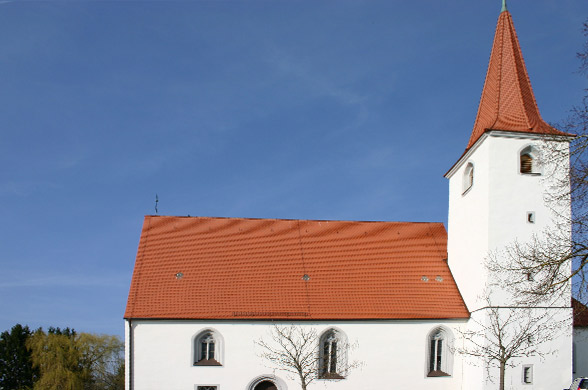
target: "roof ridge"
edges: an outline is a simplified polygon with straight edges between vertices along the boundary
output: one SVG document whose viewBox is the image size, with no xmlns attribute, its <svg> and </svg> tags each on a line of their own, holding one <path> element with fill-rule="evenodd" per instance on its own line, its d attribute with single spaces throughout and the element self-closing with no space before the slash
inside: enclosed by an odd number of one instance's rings
<svg viewBox="0 0 588 390">
<path fill-rule="evenodd" d="M 397 221 L 375 220 L 350 220 L 344 219 L 340 220 L 336 219 L 310 219 L 288 218 L 273 218 L 251 217 L 233 217 L 211 216 L 195 216 L 187 215 L 183 216 L 167 215 L 145 215 L 145 218 L 192 218 L 205 219 L 228 220 L 266 221 L 274 221 L 297 222 L 338 222 L 361 223 L 383 223 L 390 224 L 388 223 L 403 224 L 444 224 L 440 221 Z"/>
</svg>

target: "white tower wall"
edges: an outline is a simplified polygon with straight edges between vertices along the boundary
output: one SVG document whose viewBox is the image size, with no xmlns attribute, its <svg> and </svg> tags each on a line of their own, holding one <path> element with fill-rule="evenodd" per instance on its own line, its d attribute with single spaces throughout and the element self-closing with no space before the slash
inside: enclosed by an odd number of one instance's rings
<svg viewBox="0 0 588 390">
<path fill-rule="evenodd" d="M 448 174 L 450 180 L 448 242 L 448 262 L 469 310 L 473 311 L 487 305 L 484 298 L 489 280 L 485 264 L 491 255 L 498 260 L 504 259 L 503 249 L 516 243 L 523 244 L 528 242 L 534 234 L 541 238 L 547 229 L 569 232 L 570 202 L 567 198 L 557 204 L 545 199 L 556 190 L 562 190 L 560 181 L 570 168 L 566 159 L 561 159 L 555 168 L 547 155 L 553 147 L 563 148 L 563 152 L 567 152 L 567 142 L 555 142 L 547 143 L 538 136 L 522 136 L 517 133 L 493 132 L 482 137 Z M 534 148 L 539 165 L 538 174 L 520 174 L 520 152 L 530 146 Z M 474 178 L 472 187 L 464 193 L 463 188 L 463 176 L 469 162 L 474 165 Z M 508 294 L 503 294 L 494 287 L 492 291 L 496 304 L 510 304 Z M 562 298 L 560 305 L 569 306 L 570 299 L 566 296 Z M 533 222 L 529 222 L 527 213 L 532 213 Z"/>
<path fill-rule="evenodd" d="M 449 196 L 448 262 L 461 293 L 472 315 L 468 329 L 487 330 L 493 312 L 486 308 L 489 304 L 506 308 L 499 310 L 501 316 L 508 316 L 510 310 L 530 310 L 525 308 L 509 309 L 522 304 L 501 284 L 488 286 L 497 280 L 496 275 L 488 271 L 486 264 L 491 255 L 495 261 L 505 261 L 504 249 L 516 242 L 523 245 L 535 236 L 542 238 L 546 230 L 559 231 L 564 244 L 571 239 L 570 215 L 571 211 L 569 197 L 563 197 L 555 204 L 549 195 L 565 193 L 567 188 L 561 184 L 570 169 L 567 158 L 568 142 L 547 142 L 537 135 L 493 131 L 485 134 L 477 142 L 448 173 L 450 191 Z M 512 359 L 505 373 L 505 384 L 507 389 L 543 389 L 562 388 L 570 383 L 572 359 L 572 315 L 570 306 L 571 298 L 569 293 L 550 303 L 552 308 L 542 309 L 555 326 L 556 338 L 541 346 L 546 357 L 533 356 Z M 464 385 L 473 388 L 493 389 L 498 387 L 499 368 L 487 367 L 480 361 L 464 367 Z M 539 163 L 533 174 L 520 173 L 520 154 L 530 146 L 534 149 L 534 162 Z M 474 168 L 473 186 L 464 192 L 464 177 L 471 162 Z M 524 367 L 532 367 L 533 384 L 525 384 L 522 377 Z M 564 156 L 554 163 L 551 152 L 556 148 Z M 491 292 L 492 299 L 489 303 L 485 298 Z M 532 212 L 532 223 L 528 218 Z"/>
</svg>

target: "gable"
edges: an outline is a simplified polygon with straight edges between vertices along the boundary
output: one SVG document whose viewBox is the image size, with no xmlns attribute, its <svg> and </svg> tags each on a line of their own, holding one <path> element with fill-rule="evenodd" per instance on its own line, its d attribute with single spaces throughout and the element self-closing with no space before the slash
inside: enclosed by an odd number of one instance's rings
<svg viewBox="0 0 588 390">
<path fill-rule="evenodd" d="M 198 319 L 410 319 L 465 318 L 469 315 L 448 267 L 446 249 L 447 235 L 442 223 L 369 222 L 184 217 L 145 216 L 126 310 L 125 318 Z"/>
</svg>

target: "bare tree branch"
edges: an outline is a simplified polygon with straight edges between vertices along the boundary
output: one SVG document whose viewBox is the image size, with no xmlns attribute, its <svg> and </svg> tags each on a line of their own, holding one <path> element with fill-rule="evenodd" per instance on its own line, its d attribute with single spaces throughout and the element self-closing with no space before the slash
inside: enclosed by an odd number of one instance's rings
<svg viewBox="0 0 588 390">
<path fill-rule="evenodd" d="M 293 325 L 288 326 L 274 325 L 270 328 L 268 341 L 261 339 L 255 342 L 261 349 L 259 356 L 266 360 L 275 368 L 285 372 L 300 383 L 302 390 L 306 390 L 310 383 L 321 376 L 321 367 L 323 363 L 319 351 L 320 338 L 315 329 Z M 339 340 L 336 348 L 334 359 L 337 363 L 337 374 L 345 374 L 351 369 L 358 367 L 360 363 L 354 362 L 349 363 L 345 356 L 350 346 Z M 344 376 L 329 376 L 329 379 L 340 379 Z"/>
<path fill-rule="evenodd" d="M 527 307 L 500 307 L 492 305 L 490 294 L 487 294 L 486 300 L 487 306 L 482 318 L 472 315 L 472 322 L 474 326 L 464 330 L 458 330 L 463 342 L 462 346 L 453 347 L 457 353 L 478 358 L 487 370 L 488 378 L 492 378 L 491 368 L 499 368 L 499 374 L 500 390 L 504 390 L 505 371 L 509 367 L 515 367 L 513 359 L 525 357 L 537 356 L 541 358 L 556 351 L 549 349 L 549 343 L 561 335 L 566 316 L 561 314 L 561 309 L 550 309 Z"/>
</svg>

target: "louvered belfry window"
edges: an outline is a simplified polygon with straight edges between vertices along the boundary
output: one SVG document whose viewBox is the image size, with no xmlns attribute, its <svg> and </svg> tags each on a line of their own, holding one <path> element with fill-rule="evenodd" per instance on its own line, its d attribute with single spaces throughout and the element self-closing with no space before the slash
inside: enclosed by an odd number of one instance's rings
<svg viewBox="0 0 588 390">
<path fill-rule="evenodd" d="M 520 159 L 520 172 L 526 174 L 534 173 L 533 172 L 533 158 L 530 154 L 526 153 L 525 154 L 521 154 Z"/>
</svg>

